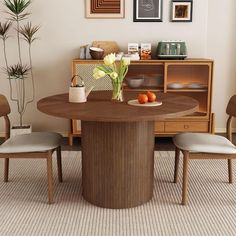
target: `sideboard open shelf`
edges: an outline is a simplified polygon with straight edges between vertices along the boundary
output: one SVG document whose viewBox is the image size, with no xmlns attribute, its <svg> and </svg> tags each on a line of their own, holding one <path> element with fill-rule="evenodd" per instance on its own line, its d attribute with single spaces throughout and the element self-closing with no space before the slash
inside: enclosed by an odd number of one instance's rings
<svg viewBox="0 0 236 236">
<path fill-rule="evenodd" d="M 214 115 L 211 110 L 212 104 L 212 91 L 213 69 L 213 60 L 209 59 L 187 59 L 185 60 L 148 60 L 132 61 L 128 73 L 126 77 L 144 77 L 144 82 L 142 86 L 134 90 L 143 91 L 151 90 L 155 92 L 158 98 L 158 92 L 171 93 L 179 94 L 191 97 L 199 101 L 199 110 L 191 115 L 179 118 L 165 120 L 156 122 L 155 125 L 155 132 L 156 136 L 172 136 L 179 132 L 203 132 L 214 133 Z M 85 86 L 95 86 L 94 90 L 112 90 L 110 79 L 104 78 L 95 81 L 92 76 L 93 70 L 96 66 L 104 62 L 101 60 L 84 60 L 74 59 L 72 62 L 72 75 L 80 75 L 85 81 Z M 74 120 L 70 120 L 69 141 L 71 146 L 73 143 L 73 137 L 80 136 L 81 132 L 80 121 Z M 127 84 L 124 81 L 124 89 L 129 90 L 133 90 L 133 88 L 129 88 Z M 179 88 L 174 88 L 170 86 L 176 83 L 183 87 Z M 199 87 L 196 85 L 202 85 Z"/>
</svg>

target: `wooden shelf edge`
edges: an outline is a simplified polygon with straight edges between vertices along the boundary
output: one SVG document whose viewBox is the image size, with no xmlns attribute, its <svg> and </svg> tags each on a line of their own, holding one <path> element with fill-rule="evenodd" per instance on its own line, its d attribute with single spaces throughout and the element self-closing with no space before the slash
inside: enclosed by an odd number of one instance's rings
<svg viewBox="0 0 236 236">
<path fill-rule="evenodd" d="M 181 63 L 181 64 L 185 62 L 188 63 L 194 62 L 197 63 L 201 63 L 214 62 L 214 60 L 213 59 L 201 58 L 188 58 L 184 60 L 164 60 L 158 59 L 144 60 L 130 61 L 133 63 L 148 63 L 146 64 L 153 63 L 169 63 L 167 64 L 176 63 Z M 80 62 L 84 63 L 89 62 L 87 63 L 92 63 L 96 62 L 103 63 L 103 60 L 89 59 L 82 59 L 76 58 L 71 61 L 76 62 Z"/>
<path fill-rule="evenodd" d="M 167 89 L 167 92 L 208 92 L 208 90 L 206 89 Z"/>
</svg>

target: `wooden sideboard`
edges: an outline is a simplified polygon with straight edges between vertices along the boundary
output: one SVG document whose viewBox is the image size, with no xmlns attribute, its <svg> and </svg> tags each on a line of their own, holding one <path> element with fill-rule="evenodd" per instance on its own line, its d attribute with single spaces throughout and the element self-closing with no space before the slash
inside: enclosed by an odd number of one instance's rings
<svg viewBox="0 0 236 236">
<path fill-rule="evenodd" d="M 134 90 L 145 91 L 150 90 L 155 92 L 158 98 L 158 92 L 170 93 L 189 96 L 195 99 L 199 102 L 199 107 L 198 111 L 190 115 L 184 117 L 159 121 L 155 123 L 155 136 L 172 136 L 179 132 L 203 132 L 214 133 L 214 115 L 211 110 L 212 106 L 212 91 L 213 69 L 213 60 L 207 59 L 188 59 L 184 60 L 148 60 L 132 61 L 128 71 L 127 77 L 144 77 L 144 84 L 138 89 L 129 88 L 124 81 L 124 88 L 127 90 Z M 98 64 L 102 64 L 103 60 L 82 60 L 76 59 L 72 61 L 72 75 L 79 75 L 84 79 L 86 87 L 95 86 L 94 90 L 111 90 L 111 83 L 109 78 L 103 78 L 95 81 L 92 76 L 93 70 Z M 81 130 L 80 121 L 76 120 L 70 120 L 69 141 L 71 146 L 73 143 L 73 137 L 80 136 L 81 134 Z"/>
</svg>

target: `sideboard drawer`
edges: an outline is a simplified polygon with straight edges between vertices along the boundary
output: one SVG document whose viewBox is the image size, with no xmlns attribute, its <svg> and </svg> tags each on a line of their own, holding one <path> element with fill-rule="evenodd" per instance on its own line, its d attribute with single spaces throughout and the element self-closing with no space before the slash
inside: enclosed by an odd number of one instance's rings
<svg viewBox="0 0 236 236">
<path fill-rule="evenodd" d="M 165 122 L 165 132 L 208 132 L 208 122 L 206 121 L 198 121 L 194 122 L 190 121 L 192 122 Z"/>
<path fill-rule="evenodd" d="M 155 132 L 164 132 L 165 130 L 165 123 L 161 121 L 159 122 L 160 121 L 156 121 L 155 124 Z"/>
</svg>

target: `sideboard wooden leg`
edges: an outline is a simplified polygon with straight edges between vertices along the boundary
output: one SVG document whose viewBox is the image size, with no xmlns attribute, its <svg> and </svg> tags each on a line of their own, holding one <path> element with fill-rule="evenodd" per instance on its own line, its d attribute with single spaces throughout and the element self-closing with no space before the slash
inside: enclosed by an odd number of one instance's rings
<svg viewBox="0 0 236 236">
<path fill-rule="evenodd" d="M 68 142 L 70 146 L 73 146 L 73 136 L 74 135 L 70 134 L 68 136 Z"/>
</svg>

